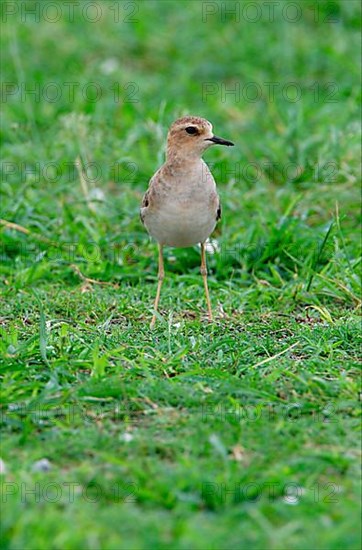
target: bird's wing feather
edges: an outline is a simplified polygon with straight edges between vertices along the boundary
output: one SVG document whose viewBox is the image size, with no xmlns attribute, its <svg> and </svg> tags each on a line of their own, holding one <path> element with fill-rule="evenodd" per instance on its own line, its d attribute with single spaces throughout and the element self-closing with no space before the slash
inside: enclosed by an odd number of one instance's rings
<svg viewBox="0 0 362 550">
<path fill-rule="evenodd" d="M 150 190 L 149 188 L 144 195 L 141 203 L 140 214 L 140 218 L 142 223 L 144 224 L 144 215 L 145 209 L 149 206 L 149 202 Z"/>
</svg>

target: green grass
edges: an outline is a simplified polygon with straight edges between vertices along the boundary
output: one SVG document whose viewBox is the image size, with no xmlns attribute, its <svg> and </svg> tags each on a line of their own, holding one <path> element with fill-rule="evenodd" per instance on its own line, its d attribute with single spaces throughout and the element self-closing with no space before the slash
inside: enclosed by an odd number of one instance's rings
<svg viewBox="0 0 362 550">
<path fill-rule="evenodd" d="M 225 2 L 208 3 L 216 13 L 203 19 L 204 2 L 136 2 L 135 22 L 128 22 L 134 3 L 120 3 L 120 22 L 114 22 L 114 3 L 102 2 L 102 19 L 89 24 L 76 8 L 71 22 L 64 9 L 57 24 L 24 16 L 24 6 L 2 26 L 3 80 L 10 86 L 4 99 L 2 123 L 1 276 L 1 326 L 2 426 L 1 455 L 7 470 L 2 476 L 2 549 L 30 549 L 301 549 L 356 550 L 359 546 L 359 354 L 360 348 L 359 127 L 359 3 L 352 0 L 331 3 L 299 2 L 302 17 L 295 24 L 283 17 L 281 1 L 272 22 L 262 1 L 262 18 L 256 23 L 224 14 Z M 149 179 L 162 161 L 167 128 L 174 119 L 188 112 L 211 119 L 216 133 L 237 143 L 232 150 L 213 149 L 205 155 L 217 179 L 224 215 L 215 235 L 220 250 L 208 255 L 211 297 L 216 320 L 207 324 L 198 249 L 166 250 L 166 275 L 161 298 L 161 319 L 152 333 L 148 329 L 156 287 L 157 251 L 139 221 L 138 208 Z M 52 103 L 42 94 L 51 81 L 62 94 Z M 91 81 L 100 87 L 102 95 L 96 102 L 84 91 Z M 44 457 L 50 461 L 51 469 L 37 472 L 34 464 Z M 291 101 L 290 83 L 296 83 L 301 99 Z M 274 100 L 267 94 L 267 82 L 276 84 Z M 254 88 L 263 92 L 255 102 L 247 98 Z M 223 93 L 240 85 L 240 97 Z M 69 97 L 69 82 L 74 83 L 74 97 Z"/>
</svg>

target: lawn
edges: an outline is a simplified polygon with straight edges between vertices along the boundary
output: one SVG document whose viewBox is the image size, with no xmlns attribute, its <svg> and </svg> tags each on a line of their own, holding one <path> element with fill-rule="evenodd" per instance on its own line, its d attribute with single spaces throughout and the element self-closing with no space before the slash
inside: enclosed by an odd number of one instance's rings
<svg viewBox="0 0 362 550">
<path fill-rule="evenodd" d="M 334 1 L 222 2 L 151 0 L 135 2 L 18 2 L 2 2 L 2 123 L 0 375 L 2 396 L 1 481 L 2 496 L 1 535 L 5 550 L 232 549 L 357 550 L 360 546 L 360 370 L 360 237 L 359 233 L 360 135 L 360 3 L 353 0 Z M 139 205 L 151 176 L 163 161 L 167 127 L 184 113 L 202 116 L 213 122 L 215 133 L 236 143 L 232 149 L 214 147 L 204 155 L 216 178 L 224 212 L 208 256 L 210 294 L 216 322 L 208 324 L 197 248 L 166 250 L 160 317 L 153 332 L 149 328 L 157 281 L 156 243 L 150 240 L 139 219 Z"/>
</svg>

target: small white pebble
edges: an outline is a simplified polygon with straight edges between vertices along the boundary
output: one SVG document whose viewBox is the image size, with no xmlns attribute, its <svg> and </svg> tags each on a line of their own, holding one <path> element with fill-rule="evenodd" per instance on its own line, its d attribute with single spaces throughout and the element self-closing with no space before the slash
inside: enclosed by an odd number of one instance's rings
<svg viewBox="0 0 362 550">
<path fill-rule="evenodd" d="M 0 458 L 0 475 L 4 475 L 5 474 L 7 470 L 5 462 Z"/>
<path fill-rule="evenodd" d="M 32 471 L 35 472 L 45 472 L 49 471 L 52 467 L 52 466 L 50 462 L 47 458 L 43 458 L 33 463 L 32 467 Z"/>
<path fill-rule="evenodd" d="M 133 435 L 131 433 L 127 432 L 121 435 L 120 436 L 120 440 L 125 442 L 129 442 L 133 440 Z"/>
<path fill-rule="evenodd" d="M 291 487 L 286 495 L 284 495 L 282 500 L 287 504 L 290 505 L 298 505 L 300 501 L 300 499 L 305 493 L 305 489 L 302 487 L 298 486 L 295 486 Z"/>
<path fill-rule="evenodd" d="M 218 252 L 220 252 L 220 247 L 217 240 L 215 239 L 207 239 L 205 243 L 205 248 L 206 252 L 212 255 Z"/>
<path fill-rule="evenodd" d="M 283 499 L 284 502 L 289 505 L 296 505 L 300 502 L 299 501 L 298 497 L 294 496 L 284 496 Z"/>
<path fill-rule="evenodd" d="M 89 194 L 89 198 L 93 200 L 94 201 L 105 201 L 105 194 L 103 190 L 99 188 L 94 188 L 90 190 Z"/>
<path fill-rule="evenodd" d="M 119 63 L 117 59 L 115 58 L 108 58 L 103 61 L 100 66 L 100 69 L 103 74 L 108 75 L 113 73 L 116 72 L 119 67 Z"/>
</svg>

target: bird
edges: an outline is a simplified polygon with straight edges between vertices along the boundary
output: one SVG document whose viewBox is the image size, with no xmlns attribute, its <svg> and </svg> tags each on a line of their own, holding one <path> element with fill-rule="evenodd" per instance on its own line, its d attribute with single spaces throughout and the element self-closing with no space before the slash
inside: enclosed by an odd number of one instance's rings
<svg viewBox="0 0 362 550">
<path fill-rule="evenodd" d="M 184 116 L 173 122 L 168 131 L 165 162 L 150 179 L 148 188 L 143 197 L 140 209 L 140 218 L 150 236 L 158 242 L 158 283 L 150 328 L 154 327 L 157 317 L 162 285 L 165 273 L 164 268 L 163 251 L 165 246 L 181 248 L 191 247 L 200 244 L 201 252 L 201 265 L 200 270 L 203 280 L 209 322 L 213 321 L 213 317 L 207 279 L 206 251 L 205 244 L 221 217 L 221 205 L 214 178 L 202 156 L 208 148 L 215 145 L 234 146 L 233 142 L 214 135 L 212 124 L 204 118 L 197 116 Z"/>
</svg>

